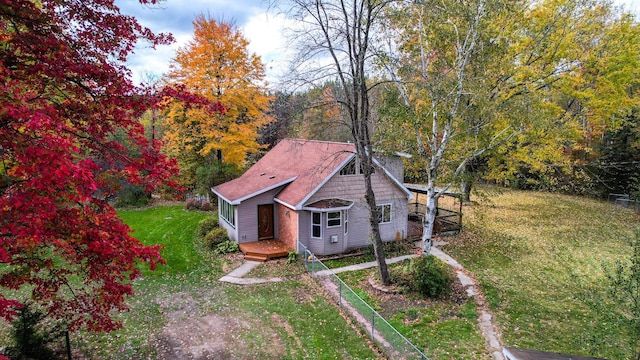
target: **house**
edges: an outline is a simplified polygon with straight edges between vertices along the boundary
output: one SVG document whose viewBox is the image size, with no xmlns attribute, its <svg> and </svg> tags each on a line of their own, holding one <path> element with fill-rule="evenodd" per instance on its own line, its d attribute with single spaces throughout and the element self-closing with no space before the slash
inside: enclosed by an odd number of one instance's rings
<svg viewBox="0 0 640 360">
<path fill-rule="evenodd" d="M 218 206 L 220 225 L 226 229 L 229 237 L 240 244 L 276 238 L 290 249 L 297 249 L 297 239 L 316 255 L 327 255 L 341 253 L 349 249 L 363 247 L 370 244 L 369 210 L 364 198 L 365 186 L 353 144 L 295 139 L 284 139 L 240 177 L 213 188 L 213 192 L 218 196 Z M 380 230 L 383 241 L 391 241 L 405 237 L 407 233 L 408 202 L 413 196 L 402 184 L 403 169 L 401 160 L 393 157 L 374 158 L 375 167 L 372 182 L 377 204 L 381 212 Z"/>
</svg>

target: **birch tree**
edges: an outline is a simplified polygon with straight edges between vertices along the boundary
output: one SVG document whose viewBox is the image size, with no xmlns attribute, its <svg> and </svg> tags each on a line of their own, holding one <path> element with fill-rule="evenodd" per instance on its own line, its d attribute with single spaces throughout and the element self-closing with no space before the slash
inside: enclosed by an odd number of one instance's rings
<svg viewBox="0 0 640 360">
<path fill-rule="evenodd" d="M 488 87 L 482 84 L 492 77 L 499 78 L 502 70 L 492 59 L 500 56 L 500 50 L 505 47 L 506 40 L 495 36 L 499 26 L 494 18 L 489 21 L 488 14 L 499 14 L 508 10 L 500 2 L 486 0 L 476 0 L 467 2 L 431 1 L 415 3 L 407 3 L 394 7 L 389 13 L 395 36 L 389 38 L 387 57 L 381 64 L 396 85 L 396 101 L 405 123 L 393 128 L 403 130 L 407 145 L 411 146 L 411 153 L 420 159 L 426 176 L 427 197 L 422 240 L 425 254 L 430 252 L 438 199 L 444 192 L 449 190 L 460 176 L 471 159 L 478 157 L 514 133 L 514 127 L 505 121 L 499 121 L 490 115 L 492 110 L 487 99 Z M 450 167 L 448 179 L 440 189 L 435 186 L 444 179 L 442 172 Z"/>
<path fill-rule="evenodd" d="M 437 201 L 441 194 L 461 181 L 471 162 L 504 144 L 511 144 L 520 139 L 530 139 L 526 144 L 521 143 L 518 152 L 539 148 L 543 155 L 562 155 L 561 141 L 580 133 L 579 120 L 566 105 L 565 99 L 573 99 L 590 109 L 579 114 L 604 112 L 599 122 L 615 113 L 624 114 L 634 102 L 613 94 L 624 94 L 624 84 L 612 85 L 611 78 L 628 73 L 631 66 L 613 66 L 616 60 L 593 72 L 591 64 L 605 54 L 605 25 L 615 23 L 607 9 L 610 5 L 597 1 L 571 0 L 553 0 L 538 2 L 501 0 L 445 1 L 407 3 L 394 7 L 389 13 L 391 28 L 395 35 L 388 37 L 387 58 L 380 65 L 396 85 L 396 109 L 386 111 L 388 117 L 401 118 L 405 126 L 393 126 L 404 131 L 401 136 L 412 138 L 407 143 L 415 156 L 421 160 L 427 184 L 427 209 L 423 224 L 423 240 L 425 252 L 430 251 Z M 605 85 L 613 90 L 597 96 L 594 90 Z M 608 97 L 612 102 L 605 106 L 596 100 Z M 597 80 L 593 74 L 603 74 Z"/>
<path fill-rule="evenodd" d="M 370 99 L 370 93 L 375 85 L 368 79 L 376 53 L 374 45 L 378 39 L 373 36 L 380 34 L 383 11 L 390 1 L 379 0 L 290 0 L 276 2 L 276 6 L 280 7 L 296 24 L 294 31 L 294 45 L 297 51 L 297 58 L 293 60 L 294 67 L 290 72 L 300 84 L 306 86 L 334 81 L 338 84 L 334 93 L 334 103 L 338 104 L 343 115 L 348 121 L 357 156 L 362 166 L 366 190 L 365 199 L 370 210 L 369 221 L 372 232 L 374 250 L 383 284 L 388 285 L 391 281 L 387 268 L 378 222 L 379 216 L 371 181 L 373 171 L 372 136 L 371 128 L 372 118 Z"/>
</svg>

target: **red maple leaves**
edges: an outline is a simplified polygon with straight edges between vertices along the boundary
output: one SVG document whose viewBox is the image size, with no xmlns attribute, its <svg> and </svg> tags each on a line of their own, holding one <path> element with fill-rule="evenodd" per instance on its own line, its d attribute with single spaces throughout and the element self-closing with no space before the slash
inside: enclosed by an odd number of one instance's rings
<svg viewBox="0 0 640 360">
<path fill-rule="evenodd" d="M 112 0 L 71 0 L 63 2 L 52 0 L 0 0 L 0 289 L 0 316 L 10 319 L 21 304 L 7 290 L 29 286 L 31 299 L 43 305 L 51 316 L 66 320 L 71 330 L 82 326 L 92 330 L 111 330 L 119 325 L 111 318 L 112 310 L 125 310 L 124 296 L 132 294 L 131 280 L 139 274 L 136 264 L 142 261 L 153 267 L 162 260 L 157 247 L 143 245 L 129 235 L 130 230 L 107 203 L 124 181 L 144 185 L 149 192 L 161 184 L 171 184 L 170 178 L 178 172 L 176 162 L 161 154 L 159 144 L 145 139 L 143 127 L 137 120 L 144 111 L 159 104 L 167 96 L 210 107 L 214 111 L 225 111 L 220 104 L 212 105 L 179 89 L 166 89 L 155 95 L 133 86 L 122 63 L 140 38 L 155 46 L 172 40 L 169 35 L 155 35 L 148 29 L 142 28 L 133 18 L 119 14 Z"/>
</svg>

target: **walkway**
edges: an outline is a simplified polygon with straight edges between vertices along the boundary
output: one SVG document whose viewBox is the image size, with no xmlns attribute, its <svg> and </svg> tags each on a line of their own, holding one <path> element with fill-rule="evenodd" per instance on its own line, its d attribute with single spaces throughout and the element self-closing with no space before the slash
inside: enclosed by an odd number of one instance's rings
<svg viewBox="0 0 640 360">
<path fill-rule="evenodd" d="M 335 274 L 350 271 L 356 271 L 370 268 L 379 266 L 376 260 L 371 262 L 368 262 L 327 270 L 318 271 L 313 275 L 320 276 L 326 276 L 331 274 Z M 388 259 L 386 259 L 386 264 L 391 264 L 415 257 L 418 255 L 406 255 Z"/>
<path fill-rule="evenodd" d="M 431 250 L 431 254 L 437 257 L 454 268 L 457 276 L 463 286 L 469 297 L 475 297 L 479 315 L 478 319 L 481 332 L 485 340 L 486 345 L 494 360 L 506 360 L 502 352 L 502 347 L 496 327 L 492 322 L 493 316 L 489 310 L 486 299 L 478 286 L 473 274 L 464 269 L 464 267 L 454 259 L 434 245 Z"/>
<path fill-rule="evenodd" d="M 454 268 L 457 276 L 469 297 L 474 297 L 477 305 L 479 317 L 478 318 L 479 326 L 486 343 L 487 348 L 494 360 L 506 360 L 502 352 L 502 347 L 496 326 L 492 323 L 493 315 L 488 309 L 487 301 L 480 289 L 473 275 L 454 259 L 445 253 L 437 247 L 443 244 L 436 242 L 431 250 L 431 254 L 437 257 Z M 264 263 L 253 261 L 246 261 L 240 266 L 218 280 L 241 285 L 248 285 L 271 282 L 279 282 L 285 280 L 281 278 L 244 278 L 249 272 L 258 266 Z M 379 264 L 375 261 L 332 269 L 319 271 L 314 274 L 316 276 L 325 276 L 350 271 L 355 271 L 375 267 Z M 413 254 L 391 258 L 386 260 L 386 264 L 391 264 L 418 256 Z M 330 285 L 333 283 L 329 281 L 320 281 L 331 292 Z"/>
</svg>

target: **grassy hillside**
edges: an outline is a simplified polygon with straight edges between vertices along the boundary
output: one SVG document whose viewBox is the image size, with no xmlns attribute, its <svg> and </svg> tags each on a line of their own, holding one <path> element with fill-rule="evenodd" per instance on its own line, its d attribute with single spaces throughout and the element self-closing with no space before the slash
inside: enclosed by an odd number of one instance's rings
<svg viewBox="0 0 640 360">
<path fill-rule="evenodd" d="M 619 313 L 606 294 L 607 288 L 603 268 L 617 260 L 628 257 L 630 252 L 628 241 L 634 234 L 634 229 L 640 226 L 640 217 L 634 213 L 600 201 L 554 194 L 504 190 L 488 192 L 487 197 L 479 203 L 465 208 L 465 233 L 455 238 L 444 249 L 479 278 L 503 333 L 504 345 L 525 348 L 595 356 L 613 359 L 627 358 L 629 349 L 628 336 L 623 327 Z"/>
</svg>

